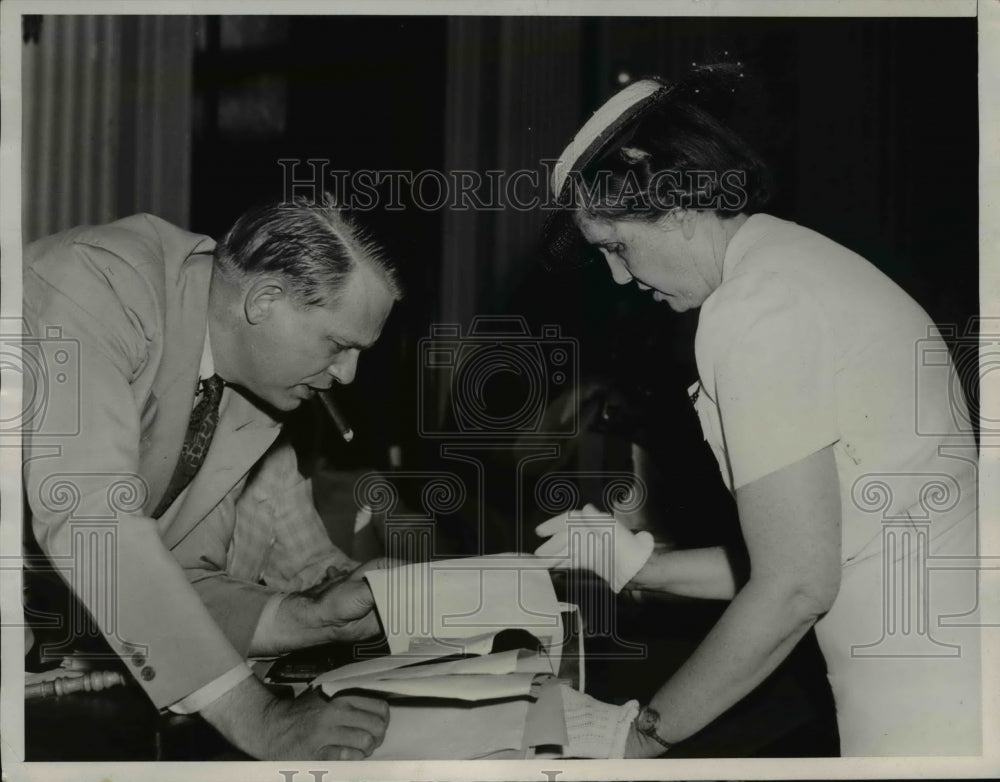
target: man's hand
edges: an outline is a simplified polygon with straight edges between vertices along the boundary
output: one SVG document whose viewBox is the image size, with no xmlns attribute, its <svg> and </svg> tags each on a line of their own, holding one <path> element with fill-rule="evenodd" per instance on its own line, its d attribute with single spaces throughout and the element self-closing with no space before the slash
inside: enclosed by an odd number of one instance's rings
<svg viewBox="0 0 1000 782">
<path fill-rule="evenodd" d="M 378 557 L 364 563 L 351 572 L 349 578 L 357 580 L 363 578 L 366 573 L 376 570 L 385 570 L 403 566 L 411 563 L 405 561 L 388 557 Z"/>
<path fill-rule="evenodd" d="M 347 577 L 333 568 L 328 569 L 328 579 L 302 594 L 313 600 L 312 612 L 314 619 L 335 635 L 329 640 L 348 641 L 361 640 L 378 634 L 380 630 L 376 616 L 373 597 L 363 576 L 370 571 L 394 568 L 407 563 L 402 561 L 380 556 L 355 568 Z"/>
<path fill-rule="evenodd" d="M 319 635 L 323 641 L 352 641 L 368 638 L 378 634 L 380 630 L 374 608 L 374 598 L 363 576 L 365 566 L 361 566 L 345 579 L 331 579 L 320 583 L 309 590 L 290 596 L 284 600 L 279 608 L 279 618 L 283 610 L 302 627 Z"/>
<path fill-rule="evenodd" d="M 326 579 L 305 591 L 284 595 L 273 614 L 258 625 L 251 644 L 250 655 L 266 656 L 336 641 L 352 642 L 376 636 L 381 632 L 374 606 L 374 598 L 363 576 L 370 570 L 395 567 L 406 563 L 385 558 L 378 558 L 359 566 L 352 571 L 343 571 L 332 567 L 328 569 Z"/>
<path fill-rule="evenodd" d="M 268 691 L 253 677 L 249 677 L 203 710 L 201 715 L 236 747 L 257 758 L 271 760 L 360 760 L 368 756 L 382 743 L 388 723 L 388 707 L 384 700 L 358 695 L 337 696 L 328 702 L 319 692 L 310 692 L 296 699 L 279 699 Z"/>
<path fill-rule="evenodd" d="M 268 656 L 336 641 L 355 641 L 378 635 L 380 629 L 374 610 L 374 599 L 366 582 L 352 573 L 339 572 L 331 567 L 327 579 L 308 590 L 283 596 L 274 611 L 259 622 L 250 645 L 250 654 L 254 656 Z"/>
</svg>

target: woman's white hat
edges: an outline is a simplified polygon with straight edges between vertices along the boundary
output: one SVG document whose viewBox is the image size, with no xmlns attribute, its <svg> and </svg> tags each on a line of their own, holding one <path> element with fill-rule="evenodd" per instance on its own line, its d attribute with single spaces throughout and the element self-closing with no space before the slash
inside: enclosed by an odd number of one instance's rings
<svg viewBox="0 0 1000 782">
<path fill-rule="evenodd" d="M 620 129 L 635 117 L 651 98 L 667 88 L 665 84 L 652 78 L 634 82 L 615 94 L 600 107 L 582 127 L 559 157 L 553 169 L 550 184 L 554 195 L 560 197 L 570 171 L 582 169 L 610 142 Z"/>
<path fill-rule="evenodd" d="M 579 265 L 590 258 L 589 247 L 582 239 L 572 221 L 573 204 L 570 195 L 570 173 L 581 171 L 592 162 L 635 120 L 669 93 L 671 88 L 663 82 L 655 79 L 644 79 L 632 83 L 609 98 L 585 123 L 559 157 L 553 167 L 550 179 L 551 194 L 560 208 L 551 214 L 543 229 L 543 262 L 550 269 Z"/>
</svg>

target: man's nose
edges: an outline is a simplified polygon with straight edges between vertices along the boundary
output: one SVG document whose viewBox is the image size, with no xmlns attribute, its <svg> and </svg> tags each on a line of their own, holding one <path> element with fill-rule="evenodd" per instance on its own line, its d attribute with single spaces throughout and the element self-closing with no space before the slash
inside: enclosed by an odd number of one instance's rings
<svg viewBox="0 0 1000 782">
<path fill-rule="evenodd" d="M 611 255 L 607 255 L 606 261 L 615 282 L 620 285 L 628 284 L 633 278 L 629 271 L 621 261 Z"/>
<path fill-rule="evenodd" d="M 350 384 L 354 379 L 356 374 L 358 359 L 358 350 L 349 350 L 341 354 L 327 369 L 328 372 L 339 384 L 346 385 Z"/>
</svg>

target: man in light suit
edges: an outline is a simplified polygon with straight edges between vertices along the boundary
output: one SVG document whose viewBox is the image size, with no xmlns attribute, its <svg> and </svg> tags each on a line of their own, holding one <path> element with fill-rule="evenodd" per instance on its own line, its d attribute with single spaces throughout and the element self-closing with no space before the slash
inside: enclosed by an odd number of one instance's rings
<svg viewBox="0 0 1000 782">
<path fill-rule="evenodd" d="M 50 394 L 46 422 L 25 429 L 25 481 L 36 542 L 53 562 L 73 562 L 72 589 L 157 708 L 200 714 L 242 751 L 260 758 L 361 759 L 381 743 L 388 715 L 385 702 L 350 695 L 327 702 L 317 695 L 286 701 L 275 698 L 250 673 L 245 656 L 371 636 L 378 631 L 370 590 L 355 573 L 297 593 L 269 587 L 264 573 L 231 572 L 233 563 L 247 560 L 241 522 L 251 512 L 300 518 L 288 499 L 305 496 L 288 447 L 274 447 L 280 416 L 330 384 L 352 382 L 359 353 L 377 340 L 400 289 L 393 267 L 341 210 L 330 204 L 273 204 L 243 215 L 219 244 L 148 215 L 136 215 L 105 226 L 77 228 L 28 245 L 24 259 L 24 314 L 29 332 L 41 341 L 57 338 L 78 352 L 79 395 Z M 193 477 L 179 483 L 176 476 L 190 449 L 185 435 L 209 387 L 198 383 L 215 377 L 225 381 L 206 455 L 195 463 Z M 113 561 L 87 531 L 88 520 L 113 518 Z M 347 573 L 357 566 L 324 539 L 331 565 Z M 302 517 L 314 542 L 318 519 Z M 304 566 L 315 546 L 298 558 Z M 64 502 L 66 485 L 75 502 Z"/>
</svg>

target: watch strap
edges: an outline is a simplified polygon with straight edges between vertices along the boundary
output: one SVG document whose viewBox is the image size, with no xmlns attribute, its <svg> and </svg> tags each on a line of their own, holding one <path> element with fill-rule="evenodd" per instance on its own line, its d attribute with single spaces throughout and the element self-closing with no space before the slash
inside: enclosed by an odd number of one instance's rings
<svg viewBox="0 0 1000 782">
<path fill-rule="evenodd" d="M 661 737 L 657 733 L 660 717 L 659 713 L 654 709 L 648 706 L 643 706 L 636 718 L 636 725 L 638 732 L 657 742 L 666 750 L 670 750 L 674 745 Z"/>
</svg>

